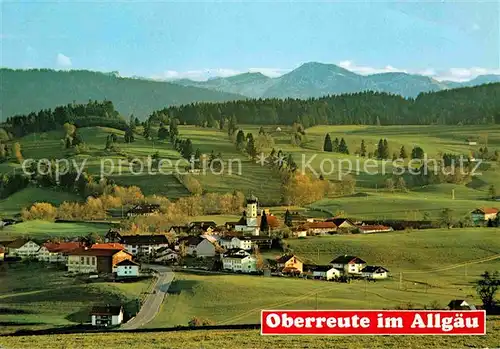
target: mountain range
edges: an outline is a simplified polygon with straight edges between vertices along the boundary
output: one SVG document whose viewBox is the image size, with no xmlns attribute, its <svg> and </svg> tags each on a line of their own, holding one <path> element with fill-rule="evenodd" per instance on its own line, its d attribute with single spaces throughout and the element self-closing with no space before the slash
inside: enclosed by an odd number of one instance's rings
<svg viewBox="0 0 500 349">
<path fill-rule="evenodd" d="M 120 77 L 118 72 L 105 73 L 83 70 L 58 71 L 47 69 L 16 70 L 4 68 L 0 68 L 0 121 L 16 114 L 24 114 L 74 102 L 83 103 L 89 100 L 112 100 L 117 111 L 126 116 L 133 114 L 143 120 L 149 116 L 152 111 L 167 107 L 198 102 L 219 102 L 252 98 L 307 98 L 346 93 L 353 93 L 368 90 L 392 93 L 408 97 L 415 97 L 422 92 L 437 91 L 461 87 L 467 87 L 500 81 L 500 75 L 483 75 L 466 82 L 438 81 L 429 77 L 396 72 L 364 76 L 332 64 L 312 63 L 304 64 L 295 70 L 276 78 L 271 78 L 260 73 L 246 73 L 229 77 L 220 77 L 202 81 L 194 81 L 186 79 L 171 81 L 160 81 L 138 77 L 130 78 Z"/>
<path fill-rule="evenodd" d="M 206 81 L 195 81 L 187 79 L 175 80 L 171 82 L 184 86 L 190 86 L 209 89 L 223 92 L 240 94 L 251 98 L 303 98 L 318 97 L 331 94 L 353 93 L 368 90 L 397 94 L 407 97 L 414 97 L 423 92 L 438 91 L 453 88 L 474 86 L 487 83 L 500 82 L 500 75 L 483 75 L 466 82 L 439 81 L 427 76 L 397 72 L 392 72 L 369 75 L 360 75 L 336 65 L 313 62 L 304 64 L 288 73 L 276 78 L 271 78 L 259 73 L 246 73 L 229 77 L 212 78 Z"/>
</svg>

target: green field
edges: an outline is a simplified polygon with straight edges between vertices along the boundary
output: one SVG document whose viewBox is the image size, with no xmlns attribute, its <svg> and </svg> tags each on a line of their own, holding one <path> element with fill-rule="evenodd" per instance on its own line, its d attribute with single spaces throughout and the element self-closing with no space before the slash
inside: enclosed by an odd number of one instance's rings
<svg viewBox="0 0 500 349">
<path fill-rule="evenodd" d="M 28 221 L 8 226 L 0 230 L 0 238 L 5 239 L 13 239 L 17 237 L 29 237 L 35 239 L 46 239 L 52 237 L 74 237 L 83 236 L 92 233 L 97 233 L 100 235 L 104 235 L 109 230 L 110 226 L 109 224 L 101 223 L 57 223 L 45 221 L 36 220 L 32 221 Z"/>
<path fill-rule="evenodd" d="M 6 333 L 21 328 L 33 328 L 50 327 L 75 324 L 89 321 L 88 312 L 92 305 L 113 304 L 127 304 L 128 309 L 136 308 L 135 301 L 149 286 L 149 281 L 141 281 L 137 283 L 85 283 L 72 277 L 64 277 L 65 272 L 39 263 L 11 263 L 0 266 L 0 277 L 2 281 L 0 285 L 0 322 L 8 322 L 10 326 L 2 326 L 2 332 Z M 14 314 L 15 311 L 21 311 L 21 314 Z"/>
<path fill-rule="evenodd" d="M 30 207 L 35 202 L 47 202 L 54 205 L 58 205 L 65 201 L 81 201 L 80 197 L 74 194 L 65 192 L 52 190 L 44 188 L 40 188 L 28 187 L 13 194 L 7 198 L 0 201 L 0 215 L 3 217 L 11 217 L 17 214 L 19 214 L 22 209 Z"/>
<path fill-rule="evenodd" d="M 215 331 L 195 331 L 163 333 L 159 332 L 147 333 L 114 333 L 92 334 L 54 335 L 32 337 L 0 337 L 0 343 L 7 348 L 32 349 L 34 339 L 39 349 L 47 349 L 70 348 L 87 349 L 99 347 L 107 348 L 111 341 L 115 347 L 126 348 L 131 347 L 145 349 L 153 348 L 184 349 L 200 348 L 211 349 L 228 349 L 232 348 L 243 349 L 270 349 L 309 348 L 313 349 L 336 348 L 356 349 L 363 348 L 372 348 L 376 349 L 395 348 L 421 349 L 428 348 L 450 349 L 467 348 L 495 348 L 500 342 L 500 318 L 489 317 L 487 321 L 487 336 L 481 336 L 347 336 L 261 336 L 257 330 Z"/>
</svg>

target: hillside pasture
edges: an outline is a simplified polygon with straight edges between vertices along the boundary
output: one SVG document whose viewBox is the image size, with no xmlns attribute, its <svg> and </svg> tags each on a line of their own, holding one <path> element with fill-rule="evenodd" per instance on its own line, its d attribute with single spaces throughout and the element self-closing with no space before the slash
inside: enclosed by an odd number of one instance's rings
<svg viewBox="0 0 500 349">
<path fill-rule="evenodd" d="M 37 220 L 32 220 L 7 226 L 0 230 L 0 237 L 7 240 L 22 237 L 27 237 L 35 239 L 62 238 L 70 238 L 88 235 L 90 233 L 96 233 L 102 236 L 108 231 L 111 225 L 104 223 L 89 223 L 77 222 L 73 223 L 53 222 Z"/>
</svg>

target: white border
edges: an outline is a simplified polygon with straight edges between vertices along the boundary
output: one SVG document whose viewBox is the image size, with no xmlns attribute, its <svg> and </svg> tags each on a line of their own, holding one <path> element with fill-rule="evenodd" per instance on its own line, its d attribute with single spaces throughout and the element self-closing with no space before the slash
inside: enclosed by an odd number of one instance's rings
<svg viewBox="0 0 500 349">
<path fill-rule="evenodd" d="M 486 317 L 486 311 L 484 310 L 420 310 L 385 310 L 363 309 L 350 310 L 346 309 L 338 310 L 330 309 L 306 310 L 292 309 L 294 310 L 280 309 L 262 309 L 260 316 L 260 335 L 263 336 L 380 336 L 378 335 L 387 336 L 466 336 L 482 336 L 486 335 L 486 328 L 487 324 Z M 422 312 L 431 313 L 436 312 L 440 313 L 445 312 L 455 313 L 472 312 L 479 312 L 484 314 L 484 333 L 463 333 L 459 334 L 455 333 L 396 333 L 392 334 L 386 333 L 309 333 L 263 333 L 263 312 L 387 312 L 410 313 L 415 313 Z"/>
</svg>

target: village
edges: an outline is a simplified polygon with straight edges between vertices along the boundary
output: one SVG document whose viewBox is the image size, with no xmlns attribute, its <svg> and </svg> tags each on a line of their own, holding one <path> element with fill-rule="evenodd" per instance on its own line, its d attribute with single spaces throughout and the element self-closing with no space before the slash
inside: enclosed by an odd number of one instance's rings
<svg viewBox="0 0 500 349">
<path fill-rule="evenodd" d="M 126 235 L 115 229 L 110 229 L 103 238 L 92 239 L 84 237 L 55 241 L 39 241 L 28 238 L 22 238 L 11 241 L 0 241 L 0 261 L 12 262 L 29 261 L 58 265 L 66 271 L 68 277 L 83 277 L 93 281 L 106 280 L 116 282 L 133 282 L 142 278 L 154 276 L 156 272 L 154 266 L 166 266 L 172 271 L 261 275 L 265 277 L 293 277 L 307 279 L 350 283 L 357 280 L 382 281 L 392 276 L 389 270 L 382 265 L 372 265 L 361 256 L 332 253 L 331 260 L 328 264 L 316 264 L 295 254 L 284 245 L 279 235 L 273 234 L 283 223 L 267 209 L 260 209 L 258 200 L 254 195 L 246 199 L 246 209 L 238 222 L 227 222 L 221 226 L 212 221 L 194 221 L 185 226 L 173 226 L 164 234 L 140 235 Z M 335 234 L 370 234 L 393 232 L 393 227 L 377 224 L 367 224 L 344 218 L 336 217 L 322 220 L 306 218 L 291 225 L 292 238 L 298 239 Z M 112 326 L 121 324 L 124 319 L 123 307 L 98 304 L 93 307 L 91 313 L 93 326 Z M 497 219 L 498 209 L 484 208 L 472 211 L 472 219 L 479 224 L 487 226 L 489 222 Z M 159 214 L 157 205 L 143 204 L 134 206 L 127 213 L 128 217 Z M 475 308 L 464 300 L 452 300 L 447 307 L 454 309 Z M 287 211 L 285 218 L 289 224 L 295 215 Z"/>
</svg>

